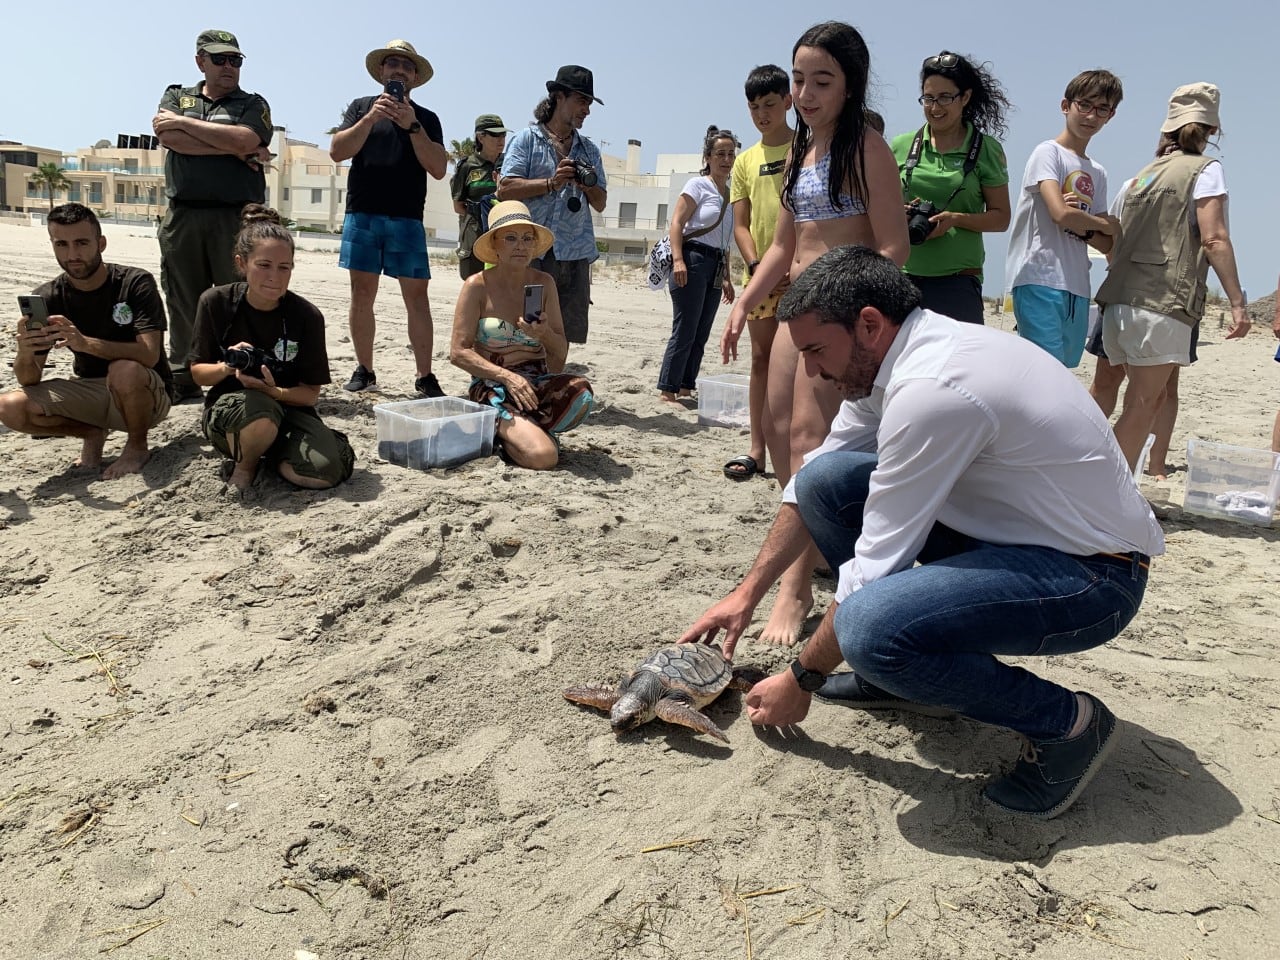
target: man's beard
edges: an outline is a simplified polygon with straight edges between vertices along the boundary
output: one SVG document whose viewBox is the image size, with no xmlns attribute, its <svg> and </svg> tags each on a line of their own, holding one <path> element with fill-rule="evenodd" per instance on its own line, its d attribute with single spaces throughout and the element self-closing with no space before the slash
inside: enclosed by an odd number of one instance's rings
<svg viewBox="0 0 1280 960">
<path fill-rule="evenodd" d="M 844 372 L 838 377 L 823 376 L 835 385 L 836 389 L 845 400 L 856 401 L 865 398 L 871 394 L 879 366 L 873 363 L 862 351 L 853 350 L 850 355 L 849 362 Z"/>
<path fill-rule="evenodd" d="M 103 258 L 99 252 L 92 257 L 85 260 L 79 265 L 65 265 L 64 270 L 73 280 L 84 280 L 93 276 L 103 266 Z"/>
</svg>

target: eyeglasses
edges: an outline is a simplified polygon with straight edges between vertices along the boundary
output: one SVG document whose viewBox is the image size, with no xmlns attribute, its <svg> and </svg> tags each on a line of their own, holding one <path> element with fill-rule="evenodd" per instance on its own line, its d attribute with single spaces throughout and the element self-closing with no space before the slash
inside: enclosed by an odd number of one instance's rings
<svg viewBox="0 0 1280 960">
<path fill-rule="evenodd" d="M 917 98 L 917 102 L 924 106 L 932 106 L 936 104 L 946 107 L 959 100 L 963 97 L 963 93 L 958 94 L 942 94 L 937 96 L 927 95 L 922 95 Z"/>
<path fill-rule="evenodd" d="M 923 67 L 931 69 L 940 68 L 950 68 L 954 67 L 959 63 L 960 57 L 953 53 L 944 53 L 926 58 L 923 62 Z"/>
<path fill-rule="evenodd" d="M 219 67 L 229 65 L 235 68 L 240 68 L 244 60 L 244 56 L 239 54 L 214 53 L 207 55 L 214 65 Z"/>
<path fill-rule="evenodd" d="M 397 56 L 389 56 L 383 60 L 383 65 L 402 69 L 416 71 L 416 65 L 413 61 Z"/>
<path fill-rule="evenodd" d="M 1083 115 L 1095 114 L 1099 119 L 1109 119 L 1114 113 L 1116 108 L 1106 105 L 1095 104 L 1087 100 L 1073 100 L 1071 101 Z"/>
</svg>

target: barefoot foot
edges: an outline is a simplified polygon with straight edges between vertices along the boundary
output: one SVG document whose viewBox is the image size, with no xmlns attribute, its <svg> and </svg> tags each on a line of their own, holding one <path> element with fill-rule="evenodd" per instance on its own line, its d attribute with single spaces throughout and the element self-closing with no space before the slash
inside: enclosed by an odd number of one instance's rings
<svg viewBox="0 0 1280 960">
<path fill-rule="evenodd" d="M 813 606 L 812 596 L 802 598 L 794 595 L 779 593 L 775 601 L 767 622 L 760 635 L 760 642 L 784 646 L 792 646 L 799 640 L 806 619 Z"/>
<path fill-rule="evenodd" d="M 82 449 L 79 458 L 72 463 L 72 468 L 96 468 L 100 466 L 102 457 L 102 452 L 105 440 L 105 431 L 98 429 L 84 436 L 82 440 Z"/>
<path fill-rule="evenodd" d="M 109 480 L 118 478 L 133 473 L 141 472 L 142 467 L 150 460 L 150 450 L 144 446 L 140 449 L 127 444 L 117 459 L 103 470 L 103 478 Z"/>
</svg>

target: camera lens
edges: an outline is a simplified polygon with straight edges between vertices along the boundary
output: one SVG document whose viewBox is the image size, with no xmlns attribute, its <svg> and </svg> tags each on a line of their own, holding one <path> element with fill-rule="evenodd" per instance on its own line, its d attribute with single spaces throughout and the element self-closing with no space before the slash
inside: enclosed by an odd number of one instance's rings
<svg viewBox="0 0 1280 960">
<path fill-rule="evenodd" d="M 570 212 L 576 213 L 581 209 L 582 205 L 581 199 L 577 195 L 568 197 L 566 204 Z"/>
</svg>

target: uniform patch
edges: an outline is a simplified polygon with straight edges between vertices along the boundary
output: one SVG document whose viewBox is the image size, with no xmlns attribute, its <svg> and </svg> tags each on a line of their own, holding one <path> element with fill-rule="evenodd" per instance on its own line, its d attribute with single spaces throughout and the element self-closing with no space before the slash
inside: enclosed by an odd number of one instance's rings
<svg viewBox="0 0 1280 960">
<path fill-rule="evenodd" d="M 120 326 L 128 326 L 132 324 L 134 320 L 133 312 L 129 304 L 125 302 L 117 302 L 112 309 L 112 318 L 113 322 Z"/>
<path fill-rule="evenodd" d="M 273 353 L 276 359 L 288 362 L 294 361 L 298 354 L 299 346 L 297 342 L 289 339 L 281 338 L 276 344 L 273 349 Z"/>
<path fill-rule="evenodd" d="M 196 106 L 196 98 L 192 96 L 184 96 L 179 99 L 179 106 L 181 110 L 185 110 L 190 109 Z"/>
<path fill-rule="evenodd" d="M 262 117 L 262 123 L 266 129 L 271 130 L 272 128 L 270 110 L 268 106 L 264 100 L 263 104 Z"/>
</svg>

